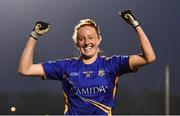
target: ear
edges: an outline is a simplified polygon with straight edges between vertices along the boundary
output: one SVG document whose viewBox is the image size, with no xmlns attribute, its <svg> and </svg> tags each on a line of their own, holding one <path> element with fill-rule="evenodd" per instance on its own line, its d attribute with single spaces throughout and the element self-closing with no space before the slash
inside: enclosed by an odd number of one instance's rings
<svg viewBox="0 0 180 116">
<path fill-rule="evenodd" d="M 101 36 L 99 36 L 99 39 L 98 44 L 99 46 L 102 40 Z"/>
<path fill-rule="evenodd" d="M 78 50 L 79 48 L 79 46 L 77 42 L 75 42 L 75 46 L 76 46 Z"/>
</svg>

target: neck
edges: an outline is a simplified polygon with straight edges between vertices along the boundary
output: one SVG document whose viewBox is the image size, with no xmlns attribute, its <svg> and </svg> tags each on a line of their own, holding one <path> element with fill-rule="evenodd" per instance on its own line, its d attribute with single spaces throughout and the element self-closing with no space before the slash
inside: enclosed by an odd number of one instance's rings
<svg viewBox="0 0 180 116">
<path fill-rule="evenodd" d="M 93 57 L 89 58 L 85 58 L 81 57 L 84 64 L 91 64 L 96 61 L 96 60 L 98 56 L 98 54 L 95 54 Z"/>
</svg>

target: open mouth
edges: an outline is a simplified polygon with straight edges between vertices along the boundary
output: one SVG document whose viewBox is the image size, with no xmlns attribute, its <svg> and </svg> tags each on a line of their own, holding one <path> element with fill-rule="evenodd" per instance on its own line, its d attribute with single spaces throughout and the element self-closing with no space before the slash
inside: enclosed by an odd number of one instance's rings
<svg viewBox="0 0 180 116">
<path fill-rule="evenodd" d="M 88 51 L 92 49 L 92 46 L 87 46 L 82 48 L 86 51 Z"/>
<path fill-rule="evenodd" d="M 83 47 L 82 48 L 82 53 L 81 51 L 82 55 L 82 56 L 84 59 L 88 59 L 92 58 L 95 54 L 96 53 L 93 53 L 94 46 L 92 44 L 88 44 L 90 45 L 87 45 Z"/>
</svg>

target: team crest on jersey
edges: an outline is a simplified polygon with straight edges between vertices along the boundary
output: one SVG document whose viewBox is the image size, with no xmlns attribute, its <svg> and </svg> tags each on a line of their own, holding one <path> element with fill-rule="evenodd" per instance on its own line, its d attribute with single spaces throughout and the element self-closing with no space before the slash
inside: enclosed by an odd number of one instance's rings
<svg viewBox="0 0 180 116">
<path fill-rule="evenodd" d="M 98 76 L 102 76 L 101 77 L 105 75 L 105 70 L 103 69 L 99 69 L 98 72 Z"/>
</svg>

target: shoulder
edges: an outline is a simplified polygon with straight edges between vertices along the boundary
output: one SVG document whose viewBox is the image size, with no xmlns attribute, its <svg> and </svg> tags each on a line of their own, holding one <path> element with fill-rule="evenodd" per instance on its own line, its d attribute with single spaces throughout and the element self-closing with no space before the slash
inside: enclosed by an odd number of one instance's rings
<svg viewBox="0 0 180 116">
<path fill-rule="evenodd" d="M 69 58 L 66 58 L 61 60 L 68 62 L 75 62 L 80 60 L 80 58 L 78 57 L 73 57 Z"/>
<path fill-rule="evenodd" d="M 99 57 L 103 60 L 107 61 L 110 60 L 112 56 L 109 57 L 104 55 L 100 55 Z"/>
<path fill-rule="evenodd" d="M 63 63 L 68 64 L 77 63 L 80 59 L 77 57 L 70 57 L 72 58 L 69 58 L 59 59 L 54 62 L 60 63 Z"/>
<path fill-rule="evenodd" d="M 75 63 L 79 61 L 79 58 L 75 57 L 71 57 L 73 58 L 66 58 L 62 59 L 50 60 L 46 62 L 43 62 L 43 64 L 48 64 L 61 65 L 62 66 L 71 64 Z"/>
<path fill-rule="evenodd" d="M 106 61 L 109 61 L 123 59 L 129 59 L 129 56 L 127 55 L 118 55 L 108 56 L 110 57 L 102 55 L 101 54 L 100 58 Z"/>
</svg>

